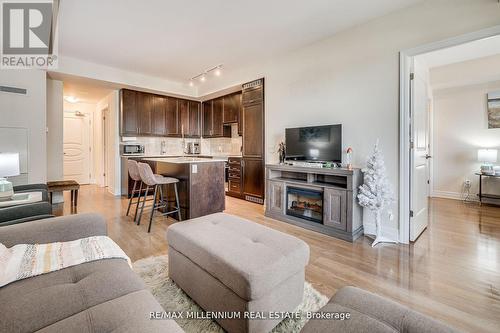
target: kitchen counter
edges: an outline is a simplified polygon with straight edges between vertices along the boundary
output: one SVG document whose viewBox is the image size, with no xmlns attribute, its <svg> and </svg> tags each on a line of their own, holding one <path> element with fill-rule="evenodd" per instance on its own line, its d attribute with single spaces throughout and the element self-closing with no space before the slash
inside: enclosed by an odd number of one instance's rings
<svg viewBox="0 0 500 333">
<path fill-rule="evenodd" d="M 144 161 L 169 163 L 182 164 L 206 163 L 222 162 L 226 162 L 228 160 L 226 159 L 216 157 L 212 158 L 194 157 L 189 157 L 185 156 L 187 157 L 171 157 L 143 158 Z"/>
<path fill-rule="evenodd" d="M 166 155 L 156 154 L 158 155 L 153 154 L 149 155 L 150 154 L 133 154 L 123 155 L 122 153 L 121 157 L 124 158 L 142 159 L 161 158 L 184 158 L 182 157 L 188 158 L 211 159 L 217 159 L 227 161 L 229 157 L 235 157 L 240 158 L 243 156 L 239 155 L 224 154 L 206 155 L 201 154 L 191 155 Z"/>
</svg>

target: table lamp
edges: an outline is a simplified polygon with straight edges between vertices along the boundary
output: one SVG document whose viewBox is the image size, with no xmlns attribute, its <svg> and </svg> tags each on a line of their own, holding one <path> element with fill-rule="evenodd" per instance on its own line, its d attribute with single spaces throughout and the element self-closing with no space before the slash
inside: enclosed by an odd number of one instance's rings
<svg viewBox="0 0 500 333">
<path fill-rule="evenodd" d="M 19 153 L 0 153 L 0 201 L 9 200 L 11 199 L 14 193 L 12 183 L 7 180 L 6 177 L 15 176 L 20 175 L 19 160 Z"/>
<path fill-rule="evenodd" d="M 490 175 L 495 173 L 493 166 L 493 163 L 497 162 L 497 149 L 479 149 L 478 152 L 478 161 L 483 163 L 481 166 L 481 172 L 485 174 L 490 174 Z"/>
</svg>

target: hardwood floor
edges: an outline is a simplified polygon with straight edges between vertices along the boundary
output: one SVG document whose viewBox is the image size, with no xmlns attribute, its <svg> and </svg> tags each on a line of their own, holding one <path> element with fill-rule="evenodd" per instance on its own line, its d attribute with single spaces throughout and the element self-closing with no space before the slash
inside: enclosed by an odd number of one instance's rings
<svg viewBox="0 0 500 333">
<path fill-rule="evenodd" d="M 310 262 L 306 269 L 306 279 L 320 291 L 330 297 L 340 288 L 347 285 L 354 285 L 387 297 L 433 317 L 442 320 L 459 329 L 472 332 L 500 332 L 500 207 L 480 206 L 444 199 L 432 199 L 430 203 L 430 226 L 413 245 L 382 245 L 372 249 L 368 239 L 364 237 L 350 243 L 267 218 L 263 214 L 263 206 L 228 197 L 226 202 L 227 212 L 293 235 L 306 241 L 311 249 Z M 126 217 L 127 200 L 113 196 L 104 189 L 93 186 L 82 186 L 80 191 L 78 212 L 100 212 L 107 218 L 110 237 L 114 239 L 134 261 L 148 256 L 165 254 L 168 250 L 165 235 L 168 226 L 176 221 L 162 217 L 155 217 L 151 234 L 146 233 L 149 214 L 145 214 L 140 226 L 136 226 L 130 217 Z M 65 203 L 56 209 L 59 215 L 72 213 L 69 204 L 69 192 Z"/>
</svg>

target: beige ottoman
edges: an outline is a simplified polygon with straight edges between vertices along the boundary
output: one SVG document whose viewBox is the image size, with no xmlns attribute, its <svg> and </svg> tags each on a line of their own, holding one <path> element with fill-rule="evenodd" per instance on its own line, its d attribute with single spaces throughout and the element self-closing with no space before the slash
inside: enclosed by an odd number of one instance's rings
<svg viewBox="0 0 500 333">
<path fill-rule="evenodd" d="M 217 319 L 218 323 L 229 332 L 269 332 L 279 323 L 280 319 L 244 319 L 244 311 L 257 312 L 292 311 L 302 302 L 304 287 L 304 269 L 309 259 L 309 247 L 305 242 L 294 237 L 232 215 L 218 213 L 175 224 L 168 229 L 167 236 L 169 248 L 169 275 L 190 297 L 206 311 L 241 311 L 241 319 Z"/>
</svg>

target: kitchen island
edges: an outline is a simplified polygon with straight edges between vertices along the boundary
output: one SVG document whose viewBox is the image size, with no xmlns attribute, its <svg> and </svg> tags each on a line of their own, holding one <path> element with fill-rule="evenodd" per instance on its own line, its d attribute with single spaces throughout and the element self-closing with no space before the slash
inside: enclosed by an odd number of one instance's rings
<svg viewBox="0 0 500 333">
<path fill-rule="evenodd" d="M 181 209 L 182 219 L 185 220 L 223 211 L 225 208 L 225 190 L 224 186 L 225 176 L 225 159 L 220 158 L 178 157 L 160 157 L 158 158 L 145 158 L 140 161 L 150 164 L 154 172 L 158 174 L 179 179 L 178 190 Z M 175 200 L 173 186 L 166 186 L 163 191 L 171 206 L 167 209 L 172 211 Z"/>
</svg>

